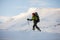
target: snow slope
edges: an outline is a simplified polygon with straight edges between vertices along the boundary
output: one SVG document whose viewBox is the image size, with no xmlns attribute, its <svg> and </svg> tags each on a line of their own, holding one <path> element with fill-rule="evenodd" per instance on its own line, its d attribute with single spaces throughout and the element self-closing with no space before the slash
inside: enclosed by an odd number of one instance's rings
<svg viewBox="0 0 60 40">
<path fill-rule="evenodd" d="M 10 31 L 0 31 L 0 40 L 60 40 L 60 33 L 49 33 L 45 32 L 33 31 L 26 32 L 24 31 L 12 31 L 14 32 Z"/>
<path fill-rule="evenodd" d="M 41 29 L 43 32 L 51 32 L 60 33 L 60 9 L 58 8 L 30 8 L 27 12 L 23 13 L 21 13 L 18 15 L 11 17 L 6 18 L 8 17 L 5 18 L 9 20 L 4 20 L 5 19 L 3 15 L 3 20 L 4 21 L 0 21 L 0 30 L 1 29 L 3 29 L 9 31 L 13 31 L 11 30 L 16 31 L 26 31 L 26 30 L 30 31 L 32 28 L 32 22 L 29 22 L 29 25 L 28 22 L 26 19 L 29 18 L 31 18 L 31 14 L 32 12 L 36 12 L 37 11 L 39 15 L 41 20 L 39 24 L 38 22 L 38 25 Z M 1 20 L 2 17 L 0 15 L 0 20 Z"/>
</svg>

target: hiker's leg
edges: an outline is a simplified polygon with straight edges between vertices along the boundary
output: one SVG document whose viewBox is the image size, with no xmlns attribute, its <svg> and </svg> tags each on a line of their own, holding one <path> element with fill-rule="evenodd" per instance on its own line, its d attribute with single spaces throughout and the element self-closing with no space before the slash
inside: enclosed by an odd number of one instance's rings
<svg viewBox="0 0 60 40">
<path fill-rule="evenodd" d="M 36 28 L 40 31 L 41 31 L 39 27 L 37 26 L 37 22 L 36 24 Z"/>
<path fill-rule="evenodd" d="M 34 22 L 33 26 L 33 30 L 35 30 L 36 23 Z"/>
<path fill-rule="evenodd" d="M 35 25 L 33 25 L 33 30 L 35 30 Z"/>
</svg>

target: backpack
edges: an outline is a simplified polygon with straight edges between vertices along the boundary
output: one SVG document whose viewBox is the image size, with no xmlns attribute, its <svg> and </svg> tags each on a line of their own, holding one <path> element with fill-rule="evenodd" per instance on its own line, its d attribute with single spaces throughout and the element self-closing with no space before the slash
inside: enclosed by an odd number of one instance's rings
<svg viewBox="0 0 60 40">
<path fill-rule="evenodd" d="M 37 22 L 40 22 L 39 16 L 37 12 L 35 12 L 35 16 L 37 17 Z"/>
</svg>

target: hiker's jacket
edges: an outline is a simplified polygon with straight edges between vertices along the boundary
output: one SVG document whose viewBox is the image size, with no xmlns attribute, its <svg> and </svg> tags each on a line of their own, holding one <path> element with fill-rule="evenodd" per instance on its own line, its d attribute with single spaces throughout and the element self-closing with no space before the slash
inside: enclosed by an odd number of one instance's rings
<svg viewBox="0 0 60 40">
<path fill-rule="evenodd" d="M 34 21 L 38 20 L 36 16 L 32 16 L 32 20 Z"/>
</svg>

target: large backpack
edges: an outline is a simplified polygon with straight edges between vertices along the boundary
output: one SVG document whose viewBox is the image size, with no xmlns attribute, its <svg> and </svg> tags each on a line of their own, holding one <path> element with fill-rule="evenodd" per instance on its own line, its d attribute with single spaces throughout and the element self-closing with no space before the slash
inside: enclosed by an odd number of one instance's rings
<svg viewBox="0 0 60 40">
<path fill-rule="evenodd" d="M 35 16 L 37 17 L 37 22 L 40 22 L 39 16 L 37 12 L 35 12 Z"/>
</svg>

